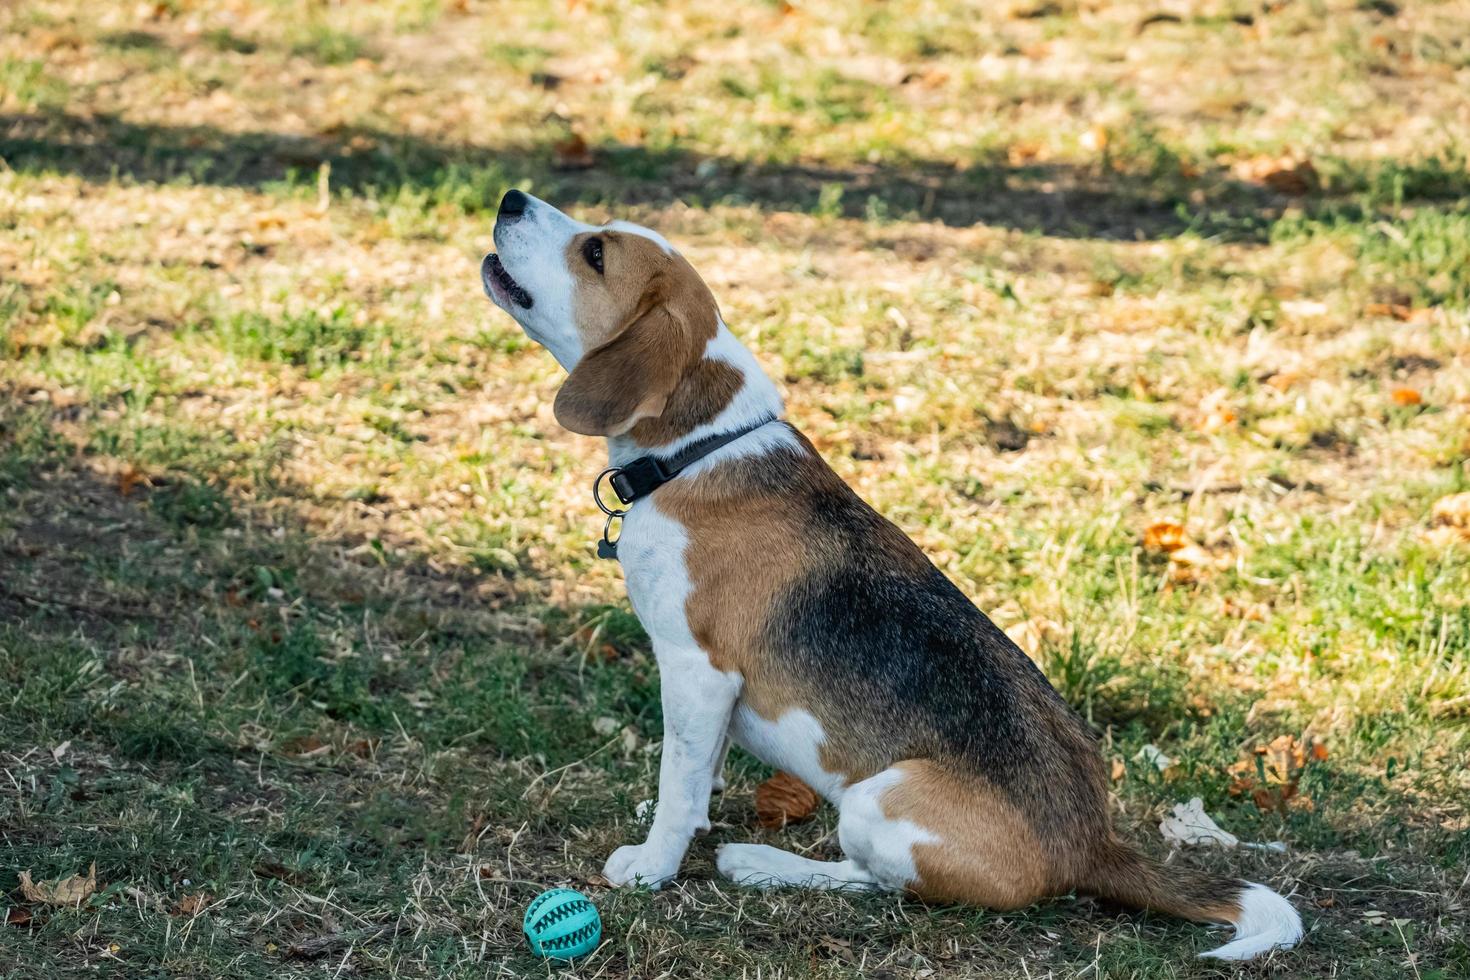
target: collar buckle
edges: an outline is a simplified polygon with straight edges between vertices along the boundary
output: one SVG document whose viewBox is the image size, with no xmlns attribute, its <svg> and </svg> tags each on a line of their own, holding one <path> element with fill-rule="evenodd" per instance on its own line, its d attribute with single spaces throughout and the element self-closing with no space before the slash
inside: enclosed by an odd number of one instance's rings
<svg viewBox="0 0 1470 980">
<path fill-rule="evenodd" d="M 675 474 L 668 471 L 658 458 L 651 456 L 644 456 L 633 460 L 624 466 L 613 470 L 609 482 L 614 492 L 622 504 L 628 505 L 670 480 Z"/>
</svg>

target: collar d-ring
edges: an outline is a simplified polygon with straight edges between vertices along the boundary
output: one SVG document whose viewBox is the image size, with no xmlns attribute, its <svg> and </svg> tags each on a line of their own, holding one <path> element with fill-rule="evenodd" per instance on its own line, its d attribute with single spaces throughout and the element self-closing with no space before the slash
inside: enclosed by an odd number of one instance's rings
<svg viewBox="0 0 1470 980">
<path fill-rule="evenodd" d="M 613 521 L 624 518 L 628 513 L 626 509 L 608 507 L 604 502 L 599 491 L 604 478 L 612 479 L 621 471 L 618 467 L 610 467 L 598 475 L 594 482 L 593 491 L 594 499 L 598 506 L 607 516 L 601 538 L 597 545 L 598 558 L 617 559 L 617 539 L 610 538 Z"/>
<path fill-rule="evenodd" d="M 627 510 L 618 508 L 610 508 L 605 504 L 600 492 L 600 488 L 604 479 L 608 479 L 611 487 L 611 479 L 621 472 L 621 467 L 609 467 L 601 472 L 594 481 L 593 492 L 594 500 L 601 511 L 609 517 L 609 525 L 611 518 L 622 517 L 627 514 Z"/>
</svg>

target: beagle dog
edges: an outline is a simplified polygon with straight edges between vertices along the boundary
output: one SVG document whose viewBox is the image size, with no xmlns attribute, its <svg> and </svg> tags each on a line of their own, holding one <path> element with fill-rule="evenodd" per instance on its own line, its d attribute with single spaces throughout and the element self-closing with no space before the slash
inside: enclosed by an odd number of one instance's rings
<svg viewBox="0 0 1470 980">
<path fill-rule="evenodd" d="M 514 189 L 504 196 L 481 273 L 485 293 L 569 372 L 554 401 L 555 418 L 572 432 L 607 437 L 613 488 L 623 503 L 621 536 L 599 550 L 621 562 L 633 608 L 650 636 L 661 677 L 664 732 L 657 801 L 647 840 L 614 850 L 603 870 L 609 882 L 657 887 L 675 876 L 694 835 L 709 828 L 708 810 L 730 741 L 807 783 L 838 808 L 842 861 L 821 862 L 765 845 L 728 843 L 718 849 L 717 867 L 728 880 L 751 886 L 904 891 L 927 901 L 972 903 L 1004 911 L 1075 890 L 1200 921 L 1234 925 L 1234 941 L 1201 955 L 1237 961 L 1299 942 L 1301 919 L 1284 897 L 1262 885 L 1150 860 L 1115 835 L 1108 816 L 1108 779 L 1095 735 L 1052 688 L 1042 673 L 899 529 L 859 499 L 787 420 L 776 387 L 722 320 L 714 296 L 687 260 L 656 232 L 619 220 L 596 228 Z"/>
</svg>

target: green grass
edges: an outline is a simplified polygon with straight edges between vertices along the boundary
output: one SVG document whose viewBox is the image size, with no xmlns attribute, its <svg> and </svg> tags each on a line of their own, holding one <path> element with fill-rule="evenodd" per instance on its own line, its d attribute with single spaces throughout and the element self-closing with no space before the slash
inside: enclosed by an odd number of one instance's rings
<svg viewBox="0 0 1470 980">
<path fill-rule="evenodd" d="M 368 51 L 362 39 L 355 34 L 334 27 L 328 23 L 318 21 L 305 24 L 296 31 L 290 43 L 289 50 L 291 54 L 310 58 L 324 65 L 342 65 L 364 57 Z"/>
<path fill-rule="evenodd" d="M 46 71 L 46 63 L 39 59 L 15 56 L 7 56 L 0 60 L 0 106 L 11 106 L 22 109 L 42 109 L 58 105 L 65 101 L 68 94 L 68 86 Z"/>
<path fill-rule="evenodd" d="M 556 366 L 481 297 L 476 272 L 503 191 L 521 186 L 591 220 L 625 216 L 662 229 L 710 280 L 727 320 L 786 390 L 790 413 L 838 471 L 1015 637 L 1103 736 L 1123 829 L 1160 856 L 1159 817 L 1191 795 L 1241 838 L 1288 848 L 1177 857 L 1291 891 L 1309 926 L 1307 943 L 1248 974 L 1450 979 L 1470 973 L 1464 880 L 1470 868 L 1470 543 L 1428 527 L 1435 500 L 1470 488 L 1470 150 L 1458 136 L 1470 23 L 1464 4 L 1204 5 L 1171 22 L 1147 4 L 619 5 L 250 2 L 219 10 L 181 2 L 103 12 L 64 0 L 0 10 L 0 888 L 23 922 L 0 926 L 0 973 L 17 977 L 541 976 L 518 934 L 521 909 L 541 889 L 567 883 L 597 898 L 608 943 L 566 976 L 961 977 L 1219 977 L 1240 975 L 1191 958 L 1217 941 L 1206 929 L 1067 897 L 1006 915 L 878 897 L 749 893 L 718 880 L 711 858 L 719 841 L 759 840 L 835 857 L 835 815 L 777 833 L 756 826 L 750 797 L 768 770 L 740 752 L 679 886 L 660 893 L 608 891 L 596 877 L 607 854 L 643 831 L 632 810 L 657 784 L 658 673 L 615 569 L 593 557 L 597 513 L 584 492 L 603 447 L 558 429 L 549 412 Z M 1233 789 L 1230 767 L 1283 734 L 1325 745 L 1299 777 L 1303 804 L 1267 810 Z M 1223 560 L 1193 574 L 1141 547 L 1146 527 L 1175 521 Z M 96 861 L 100 891 L 78 910 L 24 902 L 17 882 L 83 873 Z M 592 169 L 566 169 L 555 146 L 576 132 L 594 152 Z M 1313 164 L 1303 187 L 1270 186 L 1281 159 Z M 1178 762 L 1166 775 L 1136 756 L 1151 743 Z"/>
</svg>

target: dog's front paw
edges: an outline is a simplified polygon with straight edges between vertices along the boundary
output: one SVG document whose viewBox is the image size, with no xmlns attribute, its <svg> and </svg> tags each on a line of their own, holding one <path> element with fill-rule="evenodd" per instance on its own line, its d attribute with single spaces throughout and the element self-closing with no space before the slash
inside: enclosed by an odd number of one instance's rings
<svg viewBox="0 0 1470 980">
<path fill-rule="evenodd" d="M 640 885 L 656 890 L 666 882 L 674 878 L 678 869 L 680 855 L 670 853 L 646 842 L 642 844 L 622 846 L 612 853 L 604 866 L 603 875 L 613 886 Z"/>
</svg>

